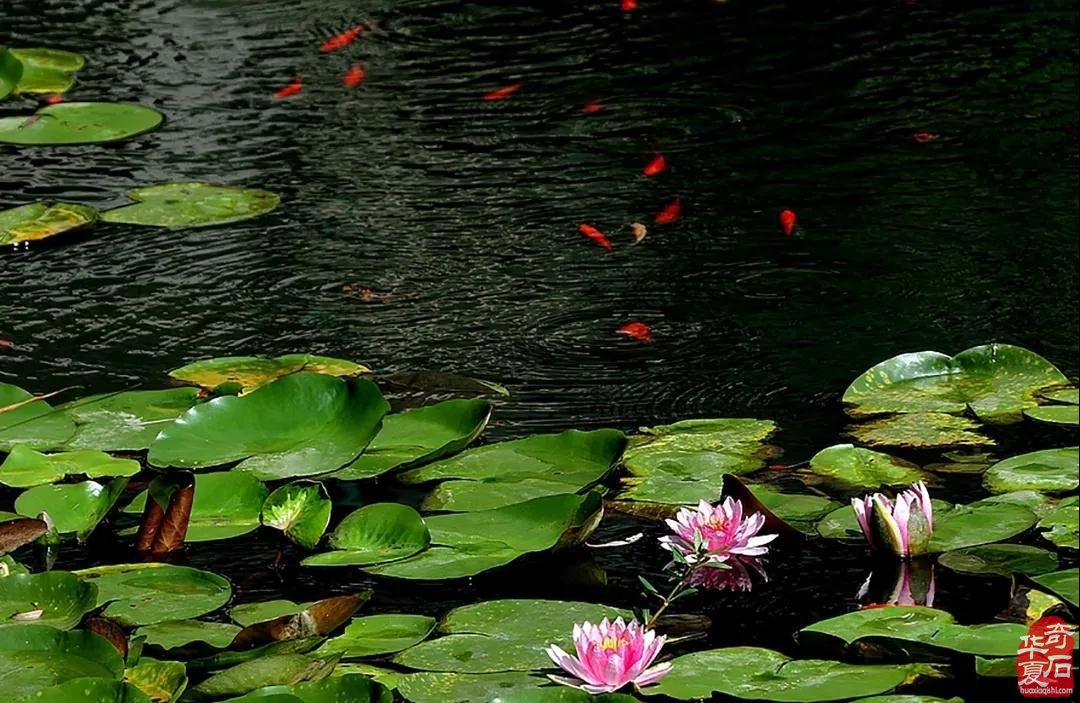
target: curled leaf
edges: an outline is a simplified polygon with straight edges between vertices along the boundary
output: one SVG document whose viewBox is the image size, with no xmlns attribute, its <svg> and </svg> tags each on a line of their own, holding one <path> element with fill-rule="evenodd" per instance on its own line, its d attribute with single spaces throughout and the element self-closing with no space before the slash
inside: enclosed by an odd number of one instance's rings
<svg viewBox="0 0 1080 703">
<path fill-rule="evenodd" d="M 370 597 L 370 593 L 331 597 L 317 602 L 299 612 L 252 624 L 241 630 L 233 639 L 230 648 L 236 650 L 249 650 L 269 643 L 303 639 L 315 636 L 324 636 L 332 632 L 349 619 Z"/>
<path fill-rule="evenodd" d="M 48 525 L 45 520 L 37 518 L 16 518 L 0 524 L 0 555 L 9 553 L 39 538 L 48 531 Z"/>
</svg>

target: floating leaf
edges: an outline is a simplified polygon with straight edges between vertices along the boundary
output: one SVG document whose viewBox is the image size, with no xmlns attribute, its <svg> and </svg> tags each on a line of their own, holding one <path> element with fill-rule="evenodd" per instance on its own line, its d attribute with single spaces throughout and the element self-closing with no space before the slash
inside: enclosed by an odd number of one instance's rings
<svg viewBox="0 0 1080 703">
<path fill-rule="evenodd" d="M 749 485 L 747 487 L 758 501 L 770 512 L 781 520 L 804 533 L 813 533 L 815 523 L 839 507 L 836 502 L 821 496 L 805 494 L 783 493 L 766 485 Z"/>
<path fill-rule="evenodd" d="M 15 89 L 22 74 L 23 68 L 22 63 L 7 49 L 0 47 L 0 100 L 2 100 L 10 95 Z"/>
<path fill-rule="evenodd" d="M 318 544 L 330 521 L 332 504 L 322 484 L 307 481 L 288 484 L 278 488 L 266 498 L 262 506 L 260 520 L 263 525 L 280 530 L 292 541 L 308 549 L 314 549 Z"/>
<path fill-rule="evenodd" d="M 281 378 L 241 397 L 223 396 L 192 408 L 161 432 L 150 447 L 147 460 L 155 466 L 197 469 L 240 461 L 234 470 L 246 471 L 263 481 L 331 472 L 351 461 L 362 452 L 376 432 L 388 406 L 373 383 L 362 380 L 349 380 L 313 373 L 295 373 Z"/>
<path fill-rule="evenodd" d="M 161 661 L 146 657 L 142 657 L 135 666 L 128 668 L 125 673 L 125 678 L 128 682 L 136 687 L 150 699 L 156 703 L 170 703 L 179 699 L 187 686 L 188 680 L 185 664 L 177 661 Z"/>
<path fill-rule="evenodd" d="M 13 48 L 8 50 L 12 56 L 22 64 L 22 72 L 13 91 L 18 94 L 30 93 L 49 94 L 59 94 L 68 91 L 74 83 L 76 73 L 85 66 L 85 58 L 78 53 L 46 48 Z"/>
<path fill-rule="evenodd" d="M 330 376 L 354 376 L 370 371 L 365 366 L 346 360 L 308 354 L 291 354 L 272 358 L 260 357 L 222 357 L 198 361 L 170 371 L 169 376 L 181 382 L 192 384 L 212 391 L 223 387 L 233 392 L 250 392 L 284 376 L 300 372 L 315 373 Z"/>
<path fill-rule="evenodd" d="M 794 660 L 772 650 L 753 647 L 732 647 L 697 652 L 680 656 L 672 660 L 672 671 L 646 691 L 651 694 L 659 694 L 682 700 L 709 699 L 715 692 L 736 698 L 797 703 L 843 700 L 889 692 L 923 675 L 934 675 L 931 667 L 921 664 L 883 665 L 857 665 L 825 660 Z"/>
<path fill-rule="evenodd" d="M 436 622 L 434 618 L 418 615 L 388 613 L 356 618 L 349 623 L 341 635 L 329 640 L 317 650 L 317 654 L 338 653 L 344 659 L 359 658 L 383 654 L 395 653 L 413 646 L 424 640 L 434 629 Z"/>
<path fill-rule="evenodd" d="M 1019 455 L 996 463 L 984 474 L 983 481 L 987 489 L 994 493 L 1022 490 L 1031 490 L 1052 493 L 1060 493 L 1076 490 L 1080 483 L 1077 467 L 1080 460 L 1080 448 L 1076 447 L 1043 450 Z"/>
<path fill-rule="evenodd" d="M 134 636 L 146 638 L 146 644 L 160 647 L 164 649 L 173 649 L 196 643 L 203 643 L 217 649 L 222 649 L 228 646 L 241 628 L 230 623 L 208 622 L 193 620 L 175 620 L 161 622 L 141 627 L 135 631 Z"/>
<path fill-rule="evenodd" d="M 191 388 L 178 388 L 165 390 L 131 391 L 94 395 L 72 401 L 59 407 L 76 423 L 76 434 L 66 443 L 69 448 L 99 449 L 106 451 L 138 451 L 147 449 L 160 431 L 196 403 L 198 399 L 198 390 Z"/>
<path fill-rule="evenodd" d="M 550 682 L 544 677 L 515 671 L 489 674 L 467 674 L 447 672 L 419 672 L 395 676 L 392 683 L 406 700 L 415 703 L 492 703 L 503 700 L 502 696 L 512 695 L 518 691 L 533 690 Z M 603 696 L 596 696 L 588 703 L 622 703 L 606 701 Z"/>
<path fill-rule="evenodd" d="M 1031 575 L 1049 572 L 1057 568 L 1058 560 L 1057 555 L 1044 549 L 1024 545 L 1008 544 L 988 544 L 946 552 L 939 557 L 939 563 L 955 571 L 968 574 L 1009 576 L 1015 573 Z"/>
<path fill-rule="evenodd" d="M 10 451 L 16 445 L 23 444 L 38 450 L 46 450 L 58 447 L 68 440 L 75 431 L 75 425 L 65 414 L 55 411 L 49 404 L 42 400 L 32 400 L 34 395 L 11 384 L 0 383 L 0 451 Z"/>
<path fill-rule="evenodd" d="M 286 686 L 271 686 L 258 689 L 242 697 L 230 699 L 225 703 L 269 702 L 276 703 L 391 703 L 393 697 L 387 689 L 367 676 L 355 674 L 346 674 L 340 676 L 336 675 L 325 679 Z"/>
<path fill-rule="evenodd" d="M 66 102 L 44 107 L 28 118 L 20 116 L 0 118 L 0 143 L 23 145 L 53 145 L 98 143 L 122 140 L 151 130 L 158 126 L 164 118 L 162 114 L 150 108 L 135 104 L 121 103 Z"/>
<path fill-rule="evenodd" d="M 1005 344 L 990 344 L 967 349 L 954 357 L 931 351 L 902 354 L 877 364 L 859 377 L 845 391 L 843 401 L 850 406 L 847 412 L 857 416 L 877 414 L 926 412 L 960 414 L 970 409 L 983 422 L 1003 423 L 1020 421 L 1022 410 L 1039 405 L 1035 395 L 1046 386 L 1067 383 L 1067 378 L 1047 360 L 1023 348 Z"/>
<path fill-rule="evenodd" d="M 4 555 L 36 540 L 48 532 L 48 525 L 44 520 L 33 518 L 25 518 L 14 515 L 0 514 L 0 555 Z"/>
<path fill-rule="evenodd" d="M 178 182 L 160 184 L 132 189 L 125 194 L 136 203 L 102 212 L 102 220 L 107 222 L 174 228 L 211 226 L 253 218 L 274 210 L 281 199 L 278 194 L 263 190 L 213 185 L 201 182 Z"/>
<path fill-rule="evenodd" d="M 1031 580 L 1041 588 L 1065 600 L 1075 608 L 1080 607 L 1080 569 L 1073 568 L 1033 577 Z"/>
<path fill-rule="evenodd" d="M 79 542 L 84 542 L 113 506 L 126 486 L 128 479 L 121 478 L 104 485 L 92 480 L 74 484 L 40 485 L 26 490 L 16 498 L 15 505 L 16 511 L 29 517 L 47 513 L 57 532 L 62 535 L 74 533 Z"/>
<path fill-rule="evenodd" d="M 195 476 L 193 501 L 185 542 L 201 542 L 228 539 L 249 533 L 259 526 L 260 512 L 269 492 L 262 482 L 250 474 L 239 472 L 215 472 Z M 146 504 L 147 492 L 143 491 L 124 508 L 125 513 L 142 513 Z"/>
<path fill-rule="evenodd" d="M 599 694 L 591 694 L 579 689 L 570 688 L 563 686 L 548 685 L 541 687 L 527 688 L 523 687 L 490 699 L 491 703 L 637 703 L 638 699 L 626 694 L 617 693 Z"/>
<path fill-rule="evenodd" d="M 1074 549 L 1080 549 L 1080 510 L 1077 497 L 1073 496 L 1062 500 L 1057 507 L 1046 513 L 1037 524 L 1038 529 L 1044 530 L 1043 537 L 1059 547 L 1068 547 Z M 0 531 L 4 526 L 0 525 Z"/>
<path fill-rule="evenodd" d="M 810 471 L 846 489 L 874 489 L 883 487 L 907 485 L 923 480 L 925 476 L 916 466 L 892 456 L 848 444 L 838 444 L 820 451 L 810 461 Z"/>
<path fill-rule="evenodd" d="M 82 678 L 96 678 L 120 681 L 124 670 L 124 663 L 116 649 L 104 639 L 92 632 L 81 630 L 64 631 L 40 624 L 24 624 L 15 626 L 0 628 L 0 678 L 3 682 L 3 694 L 9 700 L 24 700 L 43 688 Z M 56 698 L 56 702 L 72 699 Z"/>
<path fill-rule="evenodd" d="M 107 604 L 102 614 L 128 626 L 147 625 L 168 621 L 194 618 L 213 611 L 225 604 L 231 596 L 231 588 L 228 581 L 216 574 L 192 568 L 159 563 L 141 563 L 92 567 L 75 572 L 82 579 L 98 587 L 98 604 Z"/>
<path fill-rule="evenodd" d="M 36 202 L 0 212 L 0 245 L 17 245 L 47 239 L 59 234 L 84 228 L 96 223 L 100 215 L 94 208 L 80 204 Z"/>
<path fill-rule="evenodd" d="M 1046 405 L 1038 407 L 1025 409 L 1024 416 L 1040 422 L 1062 425 L 1076 425 L 1080 424 L 1080 407 L 1073 405 Z"/>
<path fill-rule="evenodd" d="M 216 697 L 241 695 L 266 686 L 288 686 L 307 681 L 316 681 L 326 678 L 333 670 L 337 662 L 335 657 L 314 658 L 301 654 L 274 654 L 247 661 L 215 674 L 206 679 L 191 690 L 204 697 Z"/>
<path fill-rule="evenodd" d="M 395 503 L 377 503 L 360 508 L 344 518 L 328 539 L 333 551 L 308 557 L 302 563 L 309 566 L 369 565 L 408 557 L 426 548 L 431 543 L 428 528 L 418 513 L 410 507 Z"/>
<path fill-rule="evenodd" d="M 859 443 L 875 447 L 908 447 L 921 449 L 963 447 L 990 447 L 995 445 L 995 441 L 979 432 L 980 425 L 966 418 L 942 413 L 925 412 L 902 414 L 872 420 L 848 427 L 848 432 Z"/>
<path fill-rule="evenodd" d="M 112 477 L 131 477 L 140 471 L 140 463 L 134 460 L 115 458 L 103 452 L 92 450 L 83 450 L 46 455 L 23 445 L 15 446 L 0 466 L 0 484 L 16 487 L 28 487 L 57 482 L 69 476 L 85 476 L 92 479 Z"/>
<path fill-rule="evenodd" d="M 476 439 L 488 422 L 491 411 L 491 404 L 482 399 L 454 399 L 432 405 L 385 416 L 381 429 L 359 458 L 348 466 L 332 475 L 334 479 L 347 480 L 370 478 L 394 469 L 423 464 L 461 451 Z"/>
<path fill-rule="evenodd" d="M 571 635 L 574 625 L 585 621 L 598 622 L 605 617 L 613 619 L 617 617 L 632 618 L 631 613 L 605 605 L 549 600 L 508 599 L 476 603 L 451 610 L 438 626 L 441 637 L 421 643 L 396 655 L 393 659 L 398 664 L 414 669 L 462 673 L 488 673 L 544 669 L 552 666 L 543 649 L 551 643 L 572 651 Z"/>
<path fill-rule="evenodd" d="M 74 700 L 83 701 L 93 701 L 93 703 L 151 703 L 151 699 L 135 686 L 126 682 L 94 677 L 87 677 L 74 679 L 36 691 L 31 699 L 36 703 L 69 703 Z"/>
<path fill-rule="evenodd" d="M 236 650 L 250 650 L 269 643 L 328 635 L 352 617 L 362 604 L 370 598 L 370 592 L 364 594 L 337 596 L 318 601 L 298 613 L 282 615 L 273 619 L 245 626 L 236 636 L 229 647 Z"/>
<path fill-rule="evenodd" d="M 96 588 L 83 582 L 71 572 L 58 571 L 35 574 L 13 574 L 0 579 L 0 628 L 17 624 L 21 613 L 41 611 L 32 622 L 67 630 L 77 625 L 84 615 L 95 607 Z"/>
<path fill-rule="evenodd" d="M 230 609 L 229 614 L 233 621 L 244 627 L 252 624 L 269 620 L 282 616 L 298 613 L 307 608 L 311 603 L 300 604 L 287 600 L 272 600 L 248 603 L 237 605 Z"/>
</svg>

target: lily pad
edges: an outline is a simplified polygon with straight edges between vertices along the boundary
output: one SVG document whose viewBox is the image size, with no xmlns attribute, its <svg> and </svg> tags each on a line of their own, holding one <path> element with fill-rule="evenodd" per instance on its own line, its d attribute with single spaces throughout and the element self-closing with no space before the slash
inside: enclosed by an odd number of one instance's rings
<svg viewBox="0 0 1080 703">
<path fill-rule="evenodd" d="M 438 480 L 444 481 L 439 490 L 425 501 L 426 509 L 463 511 L 486 510 L 543 496 L 577 492 L 598 482 L 617 462 L 626 443 L 625 435 L 617 430 L 598 430 L 587 432 L 569 430 L 557 434 L 535 435 L 521 439 L 483 446 L 468 450 L 454 457 L 400 474 L 398 479 L 408 485 Z M 529 493 L 524 495 L 509 493 L 497 484 L 509 485 Z M 494 484 L 497 490 L 488 492 Z"/>
<path fill-rule="evenodd" d="M 17 245 L 46 239 L 62 233 L 84 228 L 96 223 L 100 216 L 94 208 L 80 204 L 36 202 L 0 212 L 0 245 Z"/>
<path fill-rule="evenodd" d="M 334 479 L 349 480 L 370 478 L 395 469 L 424 464 L 460 452 L 477 438 L 487 424 L 491 411 L 490 403 L 481 399 L 454 399 L 431 405 L 385 416 L 380 430 L 361 456 L 350 465 L 332 475 Z"/>
<path fill-rule="evenodd" d="M 397 689 L 404 699 L 413 703 L 492 703 L 513 699 L 505 698 L 518 692 L 535 690 L 549 683 L 545 677 L 515 671 L 487 674 L 468 674 L 448 672 L 419 672 L 396 676 L 394 680 Z M 604 696 L 592 696 L 587 703 L 623 703 L 619 701 L 607 701 Z"/>
<path fill-rule="evenodd" d="M 764 443 L 777 430 L 774 422 L 747 418 L 685 419 L 669 425 L 641 429 L 641 434 L 633 436 L 622 460 L 630 476 L 622 479 L 623 489 L 619 494 L 618 499 L 669 504 L 695 504 L 703 498 L 711 498 L 721 495 L 724 474 L 746 474 L 764 467 L 766 459 L 777 454 L 776 449 Z"/>
<path fill-rule="evenodd" d="M 30 697 L 40 689 L 77 679 L 92 678 L 120 680 L 124 670 L 124 662 L 117 650 L 104 638 L 85 630 L 64 631 L 38 623 L 0 628 L 0 678 L 3 682 L 3 691 L 6 698 L 17 701 Z"/>
<path fill-rule="evenodd" d="M 958 572 L 977 575 L 995 575 L 1008 576 L 1015 573 L 1033 575 L 1050 572 L 1056 569 L 1058 564 L 1057 555 L 1044 549 L 1025 545 L 1007 544 L 988 544 L 956 550 L 942 554 L 938 560 L 940 564 Z"/>
<path fill-rule="evenodd" d="M 229 539 L 254 531 L 260 525 L 260 512 L 268 494 L 268 490 L 263 483 L 250 474 L 239 472 L 217 472 L 196 475 L 192 507 L 185 542 L 200 542 Z M 124 508 L 125 512 L 142 514 L 148 494 L 144 490 Z"/>
<path fill-rule="evenodd" d="M 30 117 L 19 116 L 0 118 L 0 143 L 23 145 L 59 145 L 101 143 L 126 139 L 154 129 L 163 122 L 164 116 L 155 110 L 140 105 L 124 103 L 66 102 L 43 107 Z"/>
<path fill-rule="evenodd" d="M 410 507 L 395 503 L 377 503 L 360 508 L 344 518 L 329 538 L 329 544 L 333 551 L 308 557 L 301 562 L 307 566 L 369 565 L 409 557 L 426 548 L 430 543 L 429 531 L 420 515 Z"/>
<path fill-rule="evenodd" d="M 820 451 L 810 461 L 810 471 L 841 487 L 849 489 L 873 489 L 882 487 L 908 485 L 924 479 L 925 475 L 914 465 L 890 455 L 847 444 L 838 444 Z"/>
<path fill-rule="evenodd" d="M 78 399 L 59 406 L 76 424 L 76 433 L 67 443 L 68 448 L 95 449 L 107 451 L 138 451 L 147 449 L 158 432 L 198 402 L 198 391 L 192 387 L 161 390 L 133 391 L 101 394 Z"/>
<path fill-rule="evenodd" d="M 273 600 L 239 604 L 230 609 L 229 614 L 233 621 L 245 627 L 259 622 L 263 622 L 283 616 L 296 614 L 308 608 L 312 603 L 298 603 L 288 600 Z"/>
<path fill-rule="evenodd" d="M 179 381 L 195 385 L 211 391 L 220 389 L 242 393 L 249 392 L 287 375 L 302 372 L 315 373 L 330 376 L 355 376 L 370 371 L 366 366 L 345 360 L 308 354 L 290 354 L 273 358 L 244 356 L 216 358 L 198 361 L 170 371 L 169 376 Z"/>
<path fill-rule="evenodd" d="M 1062 425 L 1076 425 L 1080 424 L 1080 407 L 1073 405 L 1046 405 L 1033 408 L 1025 409 L 1023 414 L 1027 417 L 1040 422 Z"/>
<path fill-rule="evenodd" d="M 215 574 L 193 568 L 159 563 L 141 563 L 92 567 L 75 572 L 82 579 L 98 586 L 98 604 L 107 604 L 102 614 L 128 626 L 146 625 L 198 617 L 215 610 L 227 603 L 231 595 L 231 587 L 225 579 Z"/>
<path fill-rule="evenodd" d="M 93 701 L 93 703 L 151 703 L 151 699 L 137 687 L 126 682 L 94 677 L 85 677 L 73 679 L 36 691 L 30 700 L 36 703 L 69 703 L 73 701 Z M 157 699 L 154 703 L 162 703 L 163 699 Z"/>
<path fill-rule="evenodd" d="M 87 481 L 73 484 L 39 485 L 25 491 L 16 498 L 15 505 L 16 511 L 28 517 L 34 517 L 44 512 L 49 516 L 57 532 L 62 535 L 74 533 L 79 542 L 84 542 L 114 505 L 126 486 L 128 479 L 121 478 L 104 485 L 95 481 Z"/>
<path fill-rule="evenodd" d="M 854 381 L 844 393 L 843 399 L 852 415 L 861 416 L 877 414 L 926 412 L 960 414 L 969 410 L 984 422 L 1003 423 L 1020 421 L 1023 409 L 1038 406 L 1037 393 L 1045 387 L 1067 383 L 1068 379 L 1048 361 L 1029 350 L 1006 344 L 990 344 L 967 349 L 954 357 L 931 351 L 902 354 L 877 364 Z"/>
<path fill-rule="evenodd" d="M 216 649 L 224 649 L 229 645 L 241 628 L 231 623 L 209 622 L 194 620 L 174 620 L 161 622 L 141 627 L 135 631 L 134 636 L 146 638 L 146 644 L 160 647 L 167 650 L 201 642 Z"/>
<path fill-rule="evenodd" d="M 1032 579 L 1039 587 L 1063 599 L 1075 608 L 1080 607 L 1080 569 L 1073 568 L 1033 577 Z"/>
<path fill-rule="evenodd" d="M 646 693 L 664 695 L 681 700 L 709 699 L 715 692 L 736 698 L 794 703 L 813 703 L 819 701 L 836 701 L 890 692 L 922 675 L 932 675 L 934 669 L 921 664 L 879 665 L 858 665 L 826 660 L 794 660 L 772 650 L 753 647 L 732 647 L 697 652 L 680 656 L 672 660 L 672 670 L 655 685 L 646 689 Z"/>
<path fill-rule="evenodd" d="M 393 697 L 387 688 L 367 676 L 356 674 L 345 674 L 316 681 L 301 683 L 288 686 L 271 686 L 258 689 L 242 697 L 230 699 L 225 703 L 247 703 L 248 701 L 274 703 L 391 703 Z"/>
<path fill-rule="evenodd" d="M 22 71 L 13 91 L 17 94 L 34 93 L 52 94 L 63 93 L 69 90 L 75 82 L 75 74 L 85 66 L 85 60 L 82 55 L 67 51 L 45 48 L 13 48 L 8 50 L 12 56 L 22 64 Z"/>
<path fill-rule="evenodd" d="M 848 433 L 859 443 L 874 447 L 907 447 L 920 449 L 966 447 L 991 447 L 996 444 L 995 440 L 979 432 L 981 425 L 966 418 L 942 413 L 921 412 L 895 415 L 863 422 L 848 428 Z"/>
<path fill-rule="evenodd" d="M 572 651 L 571 635 L 574 625 L 586 621 L 596 623 L 605 617 L 632 619 L 632 614 L 610 606 L 587 603 L 549 600 L 508 599 L 476 603 L 451 610 L 438 626 L 441 637 L 421 643 L 396 655 L 393 659 L 397 664 L 413 669 L 461 673 L 491 673 L 511 671 L 528 671 L 549 668 L 551 664 L 543 649 L 552 643 Z"/>
<path fill-rule="evenodd" d="M 102 219 L 107 222 L 174 228 L 200 227 L 217 225 L 249 219 L 268 213 L 276 208 L 281 198 L 278 194 L 263 190 L 213 185 L 201 182 L 178 182 L 160 184 L 133 189 L 125 195 L 136 203 L 103 212 Z"/>
<path fill-rule="evenodd" d="M 84 615 L 96 606 L 96 588 L 92 585 L 84 583 L 75 575 L 69 572 L 58 571 L 35 574 L 13 574 L 0 579 L 0 628 L 19 624 L 29 621 L 66 630 L 78 624 Z"/>
<path fill-rule="evenodd" d="M 326 657 L 318 658 L 300 654 L 273 654 L 242 663 L 215 674 L 191 689 L 201 696 L 207 697 L 238 696 L 266 686 L 291 686 L 302 682 L 324 680 L 333 670 L 337 663 L 336 657 Z"/>
<path fill-rule="evenodd" d="M 301 481 L 278 487 L 263 503 L 260 519 L 261 523 L 265 526 L 280 530 L 292 541 L 308 549 L 314 549 L 318 544 L 330 521 L 332 504 L 321 483 Z"/>
<path fill-rule="evenodd" d="M 1001 623 L 981 625 L 958 625 L 949 612 L 921 606 L 887 606 L 876 608 L 859 610 L 818 622 L 799 631 L 804 635 L 810 633 L 834 637 L 849 645 L 868 637 L 914 642 L 963 654 L 986 656 L 1014 656 L 1020 639 L 1027 634 L 1027 626 L 1013 623 Z"/>
<path fill-rule="evenodd" d="M 75 425 L 65 414 L 57 411 L 44 400 L 32 400 L 34 395 L 12 384 L 0 383 L 0 451 L 10 451 L 15 445 L 24 444 L 36 450 L 49 450 L 63 445 L 75 432 Z"/>
<path fill-rule="evenodd" d="M 1074 549 L 1080 549 L 1080 509 L 1077 497 L 1073 496 L 1062 500 L 1058 505 L 1043 516 L 1037 525 L 1038 529 L 1043 530 L 1043 537 L 1059 547 L 1068 547 Z"/>
<path fill-rule="evenodd" d="M 23 445 L 15 446 L 0 466 L 0 484 L 16 487 L 28 487 L 57 482 L 69 476 L 85 476 L 93 479 L 111 477 L 131 477 L 140 471 L 139 461 L 116 458 L 97 450 L 83 450 L 46 455 Z"/>
<path fill-rule="evenodd" d="M 354 618 L 348 625 L 340 636 L 330 639 L 317 650 L 316 654 L 338 653 L 344 660 L 398 652 L 413 646 L 426 639 L 435 627 L 436 623 L 435 619 L 427 616 L 419 615 L 390 613 Z"/>
<path fill-rule="evenodd" d="M 751 485 L 747 486 L 755 498 L 774 515 L 804 533 L 813 533 L 817 522 L 838 508 L 838 503 L 822 496 L 798 493 L 784 493 L 766 485 Z"/>
<path fill-rule="evenodd" d="M 582 690 L 562 686 L 549 685 L 530 689 L 522 688 L 491 699 L 491 703 L 637 703 L 638 699 L 626 694 L 617 693 L 599 694 L 590 694 Z"/>
<path fill-rule="evenodd" d="M 128 668 L 125 673 L 125 680 L 138 689 L 150 699 L 156 703 L 172 703 L 180 698 L 187 686 L 188 678 L 185 665 L 181 662 L 175 661 L 161 661 L 146 657 L 141 657 L 135 666 Z"/>
<path fill-rule="evenodd" d="M 993 493 L 1023 490 L 1031 490 L 1049 493 L 1060 493 L 1076 490 L 1080 483 L 1077 464 L 1080 459 L 1080 448 L 1076 447 L 1058 448 L 1027 453 L 1001 461 L 991 466 L 984 475 L 984 486 Z"/>
<path fill-rule="evenodd" d="M 241 397 L 223 396 L 192 408 L 162 430 L 149 448 L 148 461 L 154 466 L 198 469 L 240 461 L 234 470 L 247 471 L 263 481 L 324 473 L 336 470 L 360 454 L 375 434 L 388 406 L 375 385 L 366 380 L 349 380 L 313 373 L 295 373 L 281 378 Z"/>
<path fill-rule="evenodd" d="M 9 96 L 14 90 L 22 74 L 23 67 L 20 61 L 6 48 L 0 46 L 0 101 Z"/>
</svg>

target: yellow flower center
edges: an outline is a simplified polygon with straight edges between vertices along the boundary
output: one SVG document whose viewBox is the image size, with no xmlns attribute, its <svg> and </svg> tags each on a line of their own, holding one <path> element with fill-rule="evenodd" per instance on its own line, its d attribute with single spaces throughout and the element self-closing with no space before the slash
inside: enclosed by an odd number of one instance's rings
<svg viewBox="0 0 1080 703">
<path fill-rule="evenodd" d="M 629 645 L 630 642 L 628 637 L 624 636 L 619 638 L 608 636 L 601 641 L 601 648 L 607 652 L 616 652 L 622 647 Z"/>
</svg>

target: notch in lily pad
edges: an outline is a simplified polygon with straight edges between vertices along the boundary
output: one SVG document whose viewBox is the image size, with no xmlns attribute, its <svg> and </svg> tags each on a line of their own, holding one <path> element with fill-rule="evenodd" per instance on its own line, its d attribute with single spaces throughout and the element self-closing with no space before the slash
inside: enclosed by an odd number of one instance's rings
<svg viewBox="0 0 1080 703">
<path fill-rule="evenodd" d="M 137 188 L 127 192 L 127 196 L 136 203 L 105 211 L 101 218 L 107 222 L 173 228 L 205 227 L 250 219 L 272 211 L 279 205 L 280 195 L 266 190 L 215 185 L 202 182 L 172 182 Z"/>
<path fill-rule="evenodd" d="M 29 117 L 17 116 L 0 118 L 0 143 L 29 146 L 68 145 L 101 143 L 122 140 L 153 130 L 163 122 L 164 116 L 158 111 L 141 105 L 126 103 L 83 102 L 68 102 L 45 106 Z"/>
</svg>

